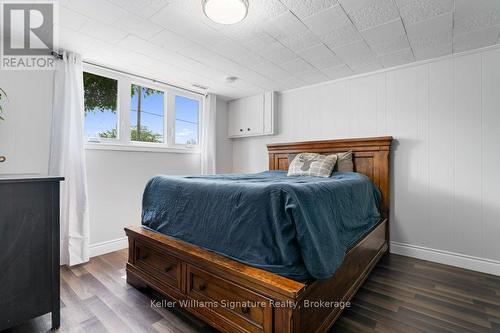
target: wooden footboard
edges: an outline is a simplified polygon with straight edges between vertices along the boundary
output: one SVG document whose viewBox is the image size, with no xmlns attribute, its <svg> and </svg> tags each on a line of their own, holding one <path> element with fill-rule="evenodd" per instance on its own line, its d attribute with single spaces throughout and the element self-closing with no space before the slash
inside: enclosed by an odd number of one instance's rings
<svg viewBox="0 0 500 333">
<path fill-rule="evenodd" d="M 288 333 L 326 332 L 331 326 L 387 248 L 386 233 L 387 220 L 384 220 L 354 246 L 347 254 L 343 263 L 332 278 L 308 283 L 301 283 L 266 271 L 251 267 L 198 247 L 140 227 L 125 228 L 129 241 L 129 258 L 127 266 L 127 282 L 137 288 L 150 287 L 171 299 L 177 301 L 178 306 L 192 313 L 212 326 L 224 332 L 265 332 Z"/>
</svg>

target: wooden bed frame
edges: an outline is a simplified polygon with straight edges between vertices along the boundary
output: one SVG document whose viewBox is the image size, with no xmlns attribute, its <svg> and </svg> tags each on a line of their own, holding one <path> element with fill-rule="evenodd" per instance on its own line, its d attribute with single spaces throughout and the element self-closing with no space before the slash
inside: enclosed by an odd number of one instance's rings
<svg viewBox="0 0 500 333">
<path fill-rule="evenodd" d="M 260 332 L 291 333 L 326 332 L 342 312 L 345 303 L 350 300 L 383 254 L 388 250 L 389 238 L 389 157 L 392 137 L 369 138 L 305 142 L 268 145 L 269 170 L 288 170 L 288 153 L 315 152 L 324 154 L 353 150 L 354 171 L 367 175 L 379 188 L 383 198 L 382 209 L 383 218 L 373 229 L 349 249 L 342 264 L 332 278 L 302 283 L 259 269 L 238 262 L 182 241 L 137 226 L 125 228 L 129 241 L 129 259 L 127 265 L 127 282 L 137 288 L 149 287 L 174 300 L 185 309 L 222 332 Z"/>
</svg>

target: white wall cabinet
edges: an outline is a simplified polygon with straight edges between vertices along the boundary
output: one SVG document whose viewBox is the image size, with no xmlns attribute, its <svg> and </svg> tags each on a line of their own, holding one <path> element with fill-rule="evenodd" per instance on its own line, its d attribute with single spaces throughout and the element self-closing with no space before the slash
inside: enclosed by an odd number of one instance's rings
<svg viewBox="0 0 500 333">
<path fill-rule="evenodd" d="M 266 93 L 244 98 L 237 99 L 229 102 L 228 107 L 228 137 L 233 138 L 275 134 L 275 130 L 276 126 L 275 121 L 276 100 L 274 92 L 268 92 Z"/>
</svg>

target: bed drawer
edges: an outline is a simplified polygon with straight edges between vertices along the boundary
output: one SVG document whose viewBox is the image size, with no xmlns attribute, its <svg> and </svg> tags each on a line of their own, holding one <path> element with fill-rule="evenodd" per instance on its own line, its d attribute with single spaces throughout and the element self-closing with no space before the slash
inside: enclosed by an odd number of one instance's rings
<svg viewBox="0 0 500 333">
<path fill-rule="evenodd" d="M 246 332 L 272 332 L 272 308 L 269 299 L 252 291 L 232 283 L 193 266 L 187 265 L 187 290 L 188 296 L 195 300 L 210 305 L 206 308 L 198 308 L 197 311 L 208 311 L 213 313 L 229 326 L 234 328 L 229 331 Z"/>
<path fill-rule="evenodd" d="M 161 281 L 178 290 L 181 290 L 181 265 L 180 260 L 176 259 L 176 258 L 139 241 L 135 241 L 135 266 L 159 278 Z"/>
</svg>

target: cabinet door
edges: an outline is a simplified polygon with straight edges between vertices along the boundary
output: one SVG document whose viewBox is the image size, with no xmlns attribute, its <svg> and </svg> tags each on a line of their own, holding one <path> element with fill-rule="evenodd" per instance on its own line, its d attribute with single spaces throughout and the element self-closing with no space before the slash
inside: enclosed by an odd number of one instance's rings
<svg viewBox="0 0 500 333">
<path fill-rule="evenodd" d="M 262 134 L 264 130 L 264 94 L 260 94 L 252 97 L 245 98 L 246 106 L 246 112 L 244 113 L 243 122 L 242 124 L 245 135 L 253 135 Z"/>
<path fill-rule="evenodd" d="M 240 136 L 244 135 L 243 126 L 243 116 L 245 112 L 245 103 L 243 99 L 238 99 L 229 102 L 228 109 L 228 136 L 232 137 L 236 136 Z"/>
<path fill-rule="evenodd" d="M 20 183 L 0 184 L 0 266 L 2 271 L 0 278 L 0 330 L 7 328 L 29 319 L 51 311 L 51 285 L 52 255 L 51 250 L 52 242 L 51 227 L 52 205 L 51 199 L 52 195 L 51 188 L 52 184 L 48 182 L 40 182 L 30 183 Z"/>
</svg>

